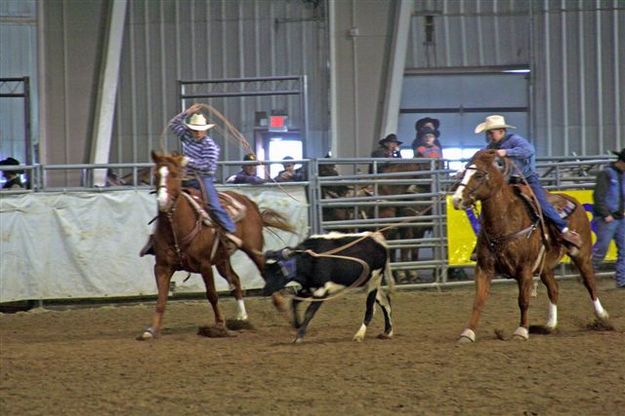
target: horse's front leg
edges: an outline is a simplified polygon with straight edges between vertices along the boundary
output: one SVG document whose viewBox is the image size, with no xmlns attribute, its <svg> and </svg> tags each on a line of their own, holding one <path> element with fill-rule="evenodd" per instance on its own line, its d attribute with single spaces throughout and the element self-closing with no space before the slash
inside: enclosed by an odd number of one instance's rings
<svg viewBox="0 0 625 416">
<path fill-rule="evenodd" d="M 218 304 L 218 296 L 215 285 L 213 273 L 212 269 L 210 264 L 203 264 L 201 268 L 201 275 L 203 279 L 205 285 L 206 291 L 206 296 L 213 310 L 215 319 L 215 326 L 219 329 L 225 329 L 225 320 L 220 308 Z"/>
<path fill-rule="evenodd" d="M 518 304 L 520 311 L 520 324 L 513 334 L 513 339 L 526 340 L 529 338 L 529 327 L 528 314 L 530 295 L 533 283 L 533 276 L 531 268 L 527 268 L 522 270 L 517 280 L 519 289 Z"/>
<path fill-rule="evenodd" d="M 161 331 L 162 323 L 168 297 L 169 285 L 172 274 L 173 276 L 174 269 L 167 265 L 162 265 L 156 264 L 154 267 L 154 271 L 158 292 L 158 297 L 151 327 L 148 328 L 136 339 L 141 340 L 148 340 L 159 336 Z"/>
<path fill-rule="evenodd" d="M 467 326 L 458 339 L 458 343 L 463 343 L 474 342 L 476 337 L 475 334 L 479 322 L 480 316 L 486 300 L 490 292 L 491 280 L 494 272 L 485 270 L 478 264 L 475 270 L 476 275 L 475 280 L 476 289 L 472 312 Z"/>
</svg>

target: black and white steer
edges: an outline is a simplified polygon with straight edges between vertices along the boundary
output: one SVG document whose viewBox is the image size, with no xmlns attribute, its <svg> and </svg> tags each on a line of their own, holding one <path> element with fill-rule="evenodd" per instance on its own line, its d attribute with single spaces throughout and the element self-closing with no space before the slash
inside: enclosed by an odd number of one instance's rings
<svg viewBox="0 0 625 416">
<path fill-rule="evenodd" d="M 378 304 L 383 312 L 385 323 L 384 333 L 379 336 L 383 338 L 391 338 L 393 334 L 391 314 L 391 304 L 389 294 L 382 291 L 381 283 L 384 276 L 391 292 L 394 285 L 394 281 L 390 269 L 387 245 L 383 235 L 377 232 L 367 232 L 358 234 L 331 233 L 326 235 L 314 235 L 302 242 L 295 248 L 288 247 L 278 251 L 269 251 L 265 253 L 266 262 L 264 272 L 266 283 L 262 293 L 267 296 L 282 289 L 290 282 L 296 282 L 302 287 L 292 301 L 293 324 L 297 332 L 294 342 L 301 342 L 305 334 L 308 325 L 325 298 L 349 288 L 367 286 L 366 308 L 363 323 L 354 337 L 354 341 L 363 341 L 369 324 L 374 314 L 374 301 Z M 311 302 L 305 312 L 303 321 L 300 321 L 297 309 L 302 297 Z"/>
</svg>

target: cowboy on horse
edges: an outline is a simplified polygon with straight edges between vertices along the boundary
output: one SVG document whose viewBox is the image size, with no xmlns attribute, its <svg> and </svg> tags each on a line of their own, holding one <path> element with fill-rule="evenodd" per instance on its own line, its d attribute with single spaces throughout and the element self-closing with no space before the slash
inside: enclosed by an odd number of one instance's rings
<svg viewBox="0 0 625 416">
<path fill-rule="evenodd" d="M 204 114 L 200 112 L 203 107 L 199 104 L 196 103 L 170 120 L 169 125 L 170 130 L 181 140 L 187 168 L 199 179 L 211 217 L 225 230 L 225 237 L 239 249 L 243 243 L 235 234 L 237 228 L 220 203 L 217 191 L 214 185 L 214 176 L 220 151 L 219 147 L 206 132 L 216 124 L 209 124 Z"/>
<path fill-rule="evenodd" d="M 516 127 L 507 124 L 504 117 L 500 115 L 487 116 L 485 121 L 476 126 L 475 134 L 485 133 L 488 144 L 487 149 L 496 149 L 498 157 L 507 157 L 513 162 L 523 179 L 531 189 L 544 217 L 556 226 L 560 233 L 560 238 L 570 250 L 575 250 L 580 248 L 582 244 L 579 234 L 569 228 L 566 220 L 561 217 L 553 206 L 547 199 L 546 192 L 540 183 L 535 164 L 535 148 L 528 140 L 517 134 L 507 133 L 507 129 Z"/>
</svg>

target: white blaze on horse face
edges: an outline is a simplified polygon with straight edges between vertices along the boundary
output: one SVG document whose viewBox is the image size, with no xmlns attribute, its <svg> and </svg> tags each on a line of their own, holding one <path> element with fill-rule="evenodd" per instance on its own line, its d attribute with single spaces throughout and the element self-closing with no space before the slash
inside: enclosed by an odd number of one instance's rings
<svg viewBox="0 0 625 416">
<path fill-rule="evenodd" d="M 158 204 L 160 209 L 163 210 L 167 209 L 167 205 L 169 199 L 167 191 L 166 182 L 168 174 L 168 167 L 162 166 L 159 170 L 160 179 L 158 186 L 157 198 Z"/>
<path fill-rule="evenodd" d="M 476 172 L 475 165 L 471 165 L 465 170 L 463 178 L 460 184 L 456 190 L 452 198 L 453 204 L 455 209 L 458 209 L 462 208 L 463 196 L 462 196 L 464 189 L 467 185 L 472 177 Z"/>
</svg>

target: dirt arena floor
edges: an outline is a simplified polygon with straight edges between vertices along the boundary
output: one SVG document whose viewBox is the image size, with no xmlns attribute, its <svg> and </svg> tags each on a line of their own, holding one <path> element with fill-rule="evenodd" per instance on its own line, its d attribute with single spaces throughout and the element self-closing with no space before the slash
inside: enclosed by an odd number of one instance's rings
<svg viewBox="0 0 625 416">
<path fill-rule="evenodd" d="M 608 279 L 600 281 L 600 298 L 611 315 L 615 331 L 595 331 L 587 327 L 593 320 L 592 308 L 584 288 L 574 280 L 562 281 L 558 332 L 551 335 L 531 335 L 528 342 L 508 340 L 518 323 L 516 284 L 495 285 L 484 312 L 476 344 L 458 346 L 455 341 L 469 316 L 474 288 L 470 286 L 442 291 L 398 291 L 394 297 L 395 338 L 387 341 L 375 338 L 382 328 L 382 314 L 377 313 L 364 343 L 350 341 L 363 319 L 364 294 L 353 294 L 325 304 L 313 321 L 303 344 L 291 344 L 292 331 L 266 298 L 248 298 L 247 307 L 255 330 L 238 331 L 230 338 L 207 338 L 196 335 L 198 326 L 212 324 L 212 314 L 204 301 L 171 301 L 166 314 L 164 335 L 156 341 L 140 342 L 134 339 L 149 323 L 154 303 L 127 305 L 34 310 L 0 315 L 1 355 L 0 386 L 0 413 L 4 415 L 190 415 L 194 414 L 261 415 L 370 415 L 374 414 L 445 415 L 625 415 L 625 291 L 612 289 L 614 283 Z M 541 286 L 529 312 L 532 324 L 544 324 L 547 302 L 545 289 Z M 228 317 L 234 314 L 236 304 L 227 296 L 220 301 Z M 503 330 L 504 340 L 498 339 L 494 331 Z"/>
</svg>

